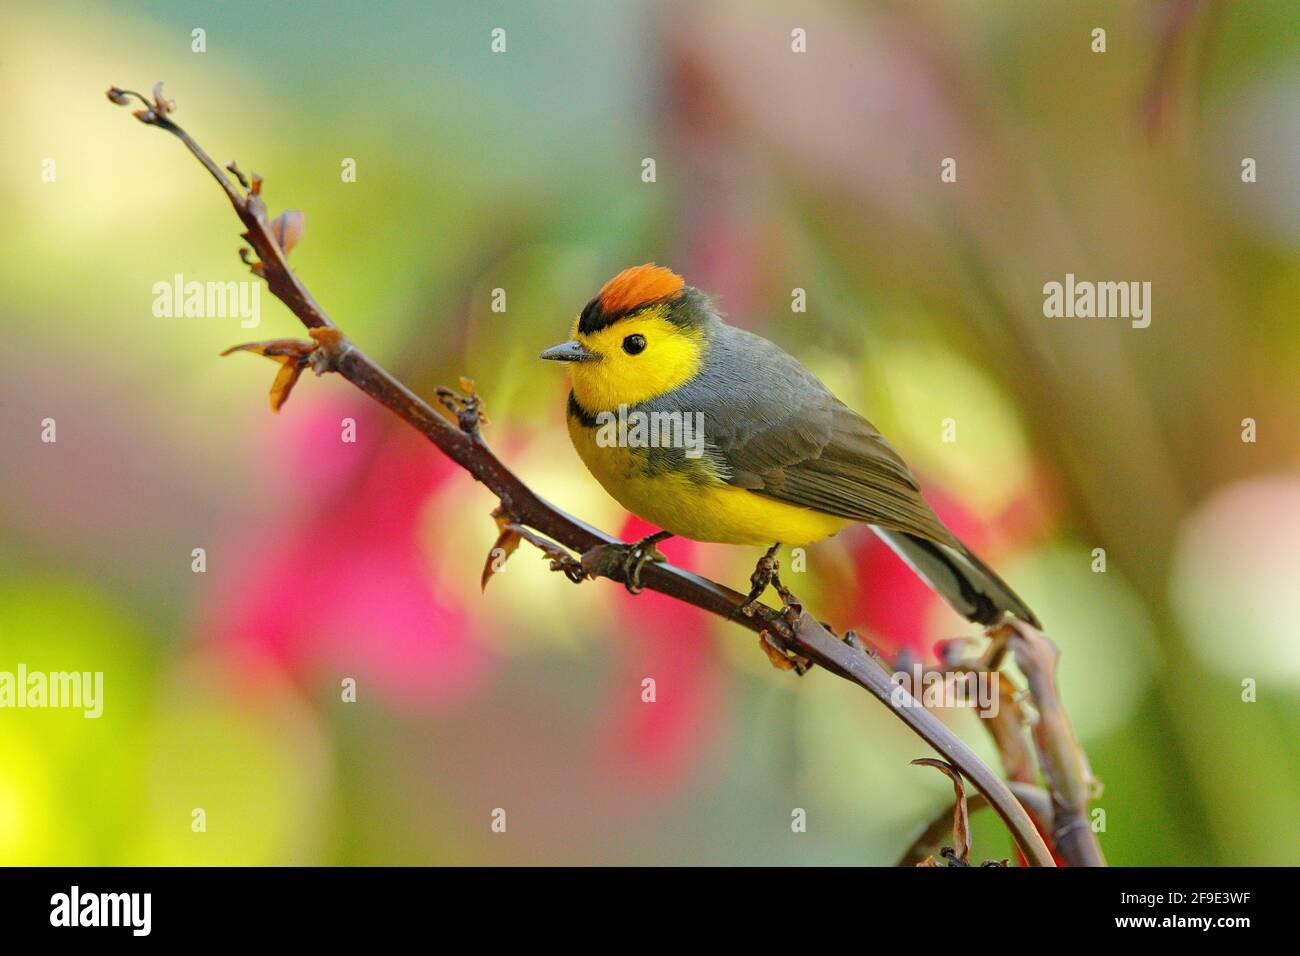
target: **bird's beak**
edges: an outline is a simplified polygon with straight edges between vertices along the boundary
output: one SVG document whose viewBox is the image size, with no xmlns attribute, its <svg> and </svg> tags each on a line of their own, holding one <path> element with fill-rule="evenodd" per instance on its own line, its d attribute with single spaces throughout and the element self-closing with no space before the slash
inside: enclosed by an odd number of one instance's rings
<svg viewBox="0 0 1300 956">
<path fill-rule="evenodd" d="M 540 354 L 540 359 L 570 362 L 583 362 L 599 360 L 601 356 L 597 353 L 588 350 L 579 342 L 575 340 L 569 340 L 547 349 Z"/>
</svg>

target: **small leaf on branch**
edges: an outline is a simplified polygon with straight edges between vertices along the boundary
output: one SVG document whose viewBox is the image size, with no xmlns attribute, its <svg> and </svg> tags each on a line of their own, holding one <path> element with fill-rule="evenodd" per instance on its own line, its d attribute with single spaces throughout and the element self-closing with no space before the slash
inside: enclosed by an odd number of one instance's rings
<svg viewBox="0 0 1300 956">
<path fill-rule="evenodd" d="M 229 348 L 221 353 L 223 357 L 238 351 L 245 351 L 264 356 L 280 363 L 281 367 L 269 392 L 270 408 L 277 413 L 287 401 L 295 384 L 310 361 L 309 356 L 318 346 L 316 342 L 294 339 L 281 339 L 257 343 L 246 343 Z"/>
<path fill-rule="evenodd" d="M 284 359 L 282 366 L 275 379 L 269 393 L 270 408 L 277 413 L 288 399 L 292 390 L 302 373 L 304 366 L 289 359 Z"/>
<path fill-rule="evenodd" d="M 304 213 L 299 210 L 285 210 L 273 219 L 269 225 L 269 232 L 280 247 L 286 257 L 298 242 L 304 232 L 305 218 Z"/>
<path fill-rule="evenodd" d="M 499 529 L 499 536 L 489 552 L 481 576 L 481 590 L 485 591 L 488 582 L 494 574 L 503 569 L 506 561 L 518 548 L 523 539 L 521 534 L 512 527 L 512 518 L 499 506 L 491 513 Z"/>
</svg>

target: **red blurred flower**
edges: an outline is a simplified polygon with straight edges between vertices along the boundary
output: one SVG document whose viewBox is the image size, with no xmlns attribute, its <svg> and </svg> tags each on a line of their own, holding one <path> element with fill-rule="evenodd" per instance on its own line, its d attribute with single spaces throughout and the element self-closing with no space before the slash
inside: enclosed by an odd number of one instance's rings
<svg viewBox="0 0 1300 956">
<path fill-rule="evenodd" d="M 931 656 L 931 641 L 927 623 L 942 601 L 881 539 L 867 528 L 861 527 L 845 534 L 855 570 L 856 589 L 847 611 L 853 624 L 867 627 L 879 645 L 891 659 L 904 649 L 919 657 Z M 981 554 L 990 537 L 988 525 L 981 522 L 954 499 L 940 492 L 926 490 L 926 497 L 940 518 L 968 547 Z"/>
<path fill-rule="evenodd" d="M 661 791 L 672 789 L 719 733 L 722 686 L 719 655 L 708 626 L 706 612 L 652 591 L 633 596 L 622 592 L 617 598 L 618 646 L 622 652 L 620 667 L 626 677 L 610 681 L 617 691 L 603 746 L 603 760 L 617 764 L 620 778 L 640 792 L 650 785 Z M 699 549 L 695 543 L 676 537 L 661 543 L 659 548 L 671 562 L 689 568 Z M 624 540 L 633 541 L 659 530 L 632 516 L 619 533 Z M 641 689 L 644 678 L 655 680 L 655 703 L 643 702 Z"/>
<path fill-rule="evenodd" d="M 418 540 L 421 515 L 431 495 L 446 493 L 461 472 L 417 433 L 405 427 L 391 427 L 370 408 L 329 406 L 294 422 L 282 467 L 283 479 L 302 503 L 291 514 L 277 513 L 268 520 L 250 517 L 221 552 L 208 557 L 219 579 L 201 627 L 213 639 L 236 643 L 276 661 L 293 675 L 318 677 L 336 685 L 344 676 L 357 678 L 359 695 L 376 690 L 408 707 L 423 708 L 471 690 L 485 671 L 490 657 L 471 634 L 471 623 L 464 611 L 436 597 L 437 573 Z M 354 444 L 340 441 L 340 419 L 354 417 L 361 440 Z"/>
</svg>

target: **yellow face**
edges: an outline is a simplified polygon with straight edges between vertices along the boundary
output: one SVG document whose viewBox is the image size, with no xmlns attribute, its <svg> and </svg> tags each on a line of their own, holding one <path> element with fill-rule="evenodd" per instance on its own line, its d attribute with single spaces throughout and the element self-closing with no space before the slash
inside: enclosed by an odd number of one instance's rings
<svg viewBox="0 0 1300 956">
<path fill-rule="evenodd" d="M 693 378 L 700 368 L 704 350 L 703 333 L 697 329 L 684 329 L 665 318 L 667 306 L 654 306 L 589 335 L 580 333 L 576 319 L 571 332 L 573 339 L 599 358 L 594 360 L 570 362 L 570 372 L 574 395 L 580 405 L 589 412 L 614 410 L 621 404 L 633 405 L 663 395 Z"/>
</svg>

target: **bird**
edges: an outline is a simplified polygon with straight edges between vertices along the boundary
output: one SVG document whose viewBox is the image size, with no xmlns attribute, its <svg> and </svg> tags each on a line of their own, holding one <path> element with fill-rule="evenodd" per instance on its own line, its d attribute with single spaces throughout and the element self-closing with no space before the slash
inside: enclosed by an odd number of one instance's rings
<svg viewBox="0 0 1300 956">
<path fill-rule="evenodd" d="M 629 511 L 662 530 L 624 547 L 624 584 L 635 593 L 643 563 L 663 558 L 654 545 L 672 535 L 703 542 L 769 547 L 756 566 L 745 608 L 749 612 L 772 582 L 788 603 L 789 593 L 779 582 L 778 547 L 806 545 L 858 524 L 865 524 L 943 599 L 967 620 L 992 627 L 1011 615 L 1037 628 L 1039 619 L 1008 585 L 949 530 L 922 496 L 918 483 L 898 452 L 867 419 L 844 404 L 800 361 L 766 338 L 726 322 L 710 297 L 668 268 L 648 263 L 623 270 L 603 285 L 572 322 L 569 339 L 542 352 L 539 358 L 568 364 L 570 390 L 567 405 L 568 432 L 580 459 L 606 491 Z"/>
</svg>

